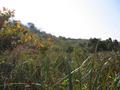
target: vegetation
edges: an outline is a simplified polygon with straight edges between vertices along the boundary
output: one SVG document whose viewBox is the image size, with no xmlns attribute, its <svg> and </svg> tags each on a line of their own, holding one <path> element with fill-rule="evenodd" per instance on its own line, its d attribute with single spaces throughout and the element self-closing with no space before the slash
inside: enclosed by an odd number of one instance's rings
<svg viewBox="0 0 120 90">
<path fill-rule="evenodd" d="M 14 20 L 13 21 L 14 11 L 9 10 L 5 8 L 3 8 L 3 9 L 0 13 L 0 90 L 120 90 L 120 45 L 118 41 L 117 40 L 113 40 L 113 42 L 111 38 L 103 41 L 99 39 L 94 38 L 94 39 L 87 40 L 79 39 L 73 39 L 62 37 L 56 37 L 50 34 L 44 33 L 46 32 L 41 32 L 36 28 L 34 24 L 30 23 L 26 26 L 20 23 L 22 22 Z"/>
<path fill-rule="evenodd" d="M 94 39 L 90 39 L 88 45 L 89 47 L 92 47 L 90 48 L 90 51 L 92 51 L 92 52 L 95 51 L 96 44 L 97 45 L 97 51 L 118 51 L 119 50 L 119 42 L 117 40 L 114 40 L 112 41 L 112 39 L 110 38 L 103 41 L 101 41 L 100 39 L 96 39 L 95 37 Z M 98 44 L 98 45 L 97 44 Z"/>
</svg>

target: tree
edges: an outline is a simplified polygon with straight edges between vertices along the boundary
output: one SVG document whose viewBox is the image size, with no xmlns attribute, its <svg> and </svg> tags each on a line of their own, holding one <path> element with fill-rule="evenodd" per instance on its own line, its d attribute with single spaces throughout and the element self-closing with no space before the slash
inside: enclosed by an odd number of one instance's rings
<svg viewBox="0 0 120 90">
<path fill-rule="evenodd" d="M 0 30 L 2 27 L 5 19 L 1 16 L 0 17 Z"/>
<path fill-rule="evenodd" d="M 90 48 L 90 52 L 94 52 L 96 48 L 97 50 L 98 48 L 98 47 L 97 43 L 98 45 L 101 40 L 96 38 L 91 39 L 93 38 L 89 39 L 88 47 Z"/>
<path fill-rule="evenodd" d="M 110 38 L 108 39 L 106 39 L 105 43 L 107 47 L 107 50 L 110 51 L 111 51 L 113 46 L 112 45 L 112 39 Z"/>
<path fill-rule="evenodd" d="M 118 51 L 119 47 L 119 44 L 117 40 L 114 40 L 112 46 L 113 44 L 113 49 L 114 51 Z"/>
</svg>

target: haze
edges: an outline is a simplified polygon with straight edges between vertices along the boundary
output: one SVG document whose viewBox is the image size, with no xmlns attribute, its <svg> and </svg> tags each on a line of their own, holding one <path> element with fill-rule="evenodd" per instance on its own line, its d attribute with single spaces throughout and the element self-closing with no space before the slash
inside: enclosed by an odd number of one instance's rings
<svg viewBox="0 0 120 90">
<path fill-rule="evenodd" d="M 105 39 L 111 37 L 111 38 L 120 40 L 120 0 L 0 0 L 0 7 L 2 8 L 3 6 L 8 8 L 10 9 L 14 9 L 16 10 L 15 19 L 20 20 L 21 20 L 21 22 L 25 24 L 29 22 L 32 22 L 39 28 L 43 31 L 50 33 L 57 36 L 62 36 L 74 38 L 89 38 L 93 37 Z"/>
</svg>

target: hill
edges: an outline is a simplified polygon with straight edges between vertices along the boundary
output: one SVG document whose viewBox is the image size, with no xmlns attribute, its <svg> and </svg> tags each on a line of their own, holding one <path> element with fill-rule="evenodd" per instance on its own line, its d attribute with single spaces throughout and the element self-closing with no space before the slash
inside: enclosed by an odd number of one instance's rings
<svg viewBox="0 0 120 90">
<path fill-rule="evenodd" d="M 118 41 L 117 40 L 113 40 L 110 38 L 106 40 L 101 40 L 96 38 L 88 39 L 90 40 L 82 39 L 76 39 L 61 37 L 63 36 L 57 37 L 46 33 L 41 31 L 35 27 L 35 25 L 31 23 L 28 23 L 28 25 L 24 25 L 19 21 L 13 20 L 12 18 L 14 15 L 14 11 L 4 8 L 2 12 L 0 12 L 0 90 L 67 90 L 65 89 L 72 90 L 119 90 L 120 86 L 120 45 Z"/>
</svg>

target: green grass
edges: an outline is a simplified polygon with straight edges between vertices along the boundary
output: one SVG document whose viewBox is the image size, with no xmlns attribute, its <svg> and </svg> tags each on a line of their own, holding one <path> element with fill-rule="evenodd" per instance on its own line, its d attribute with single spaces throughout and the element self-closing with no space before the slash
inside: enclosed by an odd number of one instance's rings
<svg viewBox="0 0 120 90">
<path fill-rule="evenodd" d="M 70 56 L 68 54 L 64 53 L 56 53 L 56 59 L 51 60 L 51 58 L 54 56 L 49 56 L 49 54 L 46 56 L 43 55 L 38 52 L 34 55 L 20 55 L 23 57 L 19 58 L 24 60 L 20 61 L 17 61 L 15 66 L 14 67 L 10 72 L 9 70 L 9 75 L 5 75 L 7 74 L 3 72 L 6 71 L 6 68 L 1 67 L 2 70 L 0 78 L 0 90 L 6 90 L 4 89 L 11 90 L 22 90 L 25 88 L 27 88 L 27 85 L 36 90 L 119 90 L 120 86 L 120 69 L 119 71 L 120 65 L 119 61 L 120 55 L 118 51 L 118 53 L 112 52 L 104 52 L 92 54 L 88 55 L 85 60 L 80 60 L 81 63 L 78 64 L 78 61 L 74 60 L 75 59 L 72 60 Z M 12 63 L 10 64 L 7 60 L 9 56 L 9 54 L 7 58 L 6 56 L 0 58 L 1 62 L 0 64 L 6 65 L 4 63 L 12 65 Z M 22 53 L 25 54 L 27 53 Z M 2 62 L 3 61 L 4 59 L 4 62 Z"/>
</svg>

